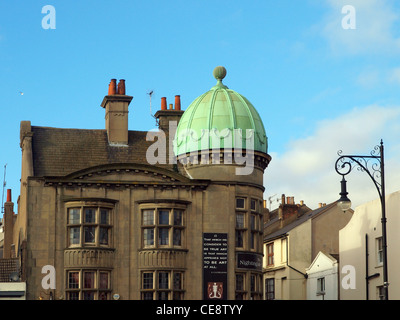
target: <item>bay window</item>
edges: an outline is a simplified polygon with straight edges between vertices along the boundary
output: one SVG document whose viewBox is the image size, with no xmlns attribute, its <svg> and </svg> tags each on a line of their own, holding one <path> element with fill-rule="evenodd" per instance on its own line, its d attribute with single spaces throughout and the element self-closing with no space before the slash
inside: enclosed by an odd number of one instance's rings
<svg viewBox="0 0 400 320">
<path fill-rule="evenodd" d="M 168 270 L 156 271 L 153 270 L 149 271 L 143 271 L 141 274 L 141 300 L 182 300 L 184 295 L 183 284 L 183 272 L 179 271 Z"/>
<path fill-rule="evenodd" d="M 110 276 L 111 272 L 107 270 L 92 270 L 81 269 L 77 270 L 68 270 L 66 278 L 66 300 L 109 300 L 111 295 Z"/>
<path fill-rule="evenodd" d="M 184 210 L 175 208 L 151 208 L 151 209 L 142 209 L 142 242 L 143 248 L 153 248 L 174 247 L 183 248 L 184 219 Z"/>
<path fill-rule="evenodd" d="M 112 225 L 111 223 L 112 207 L 94 206 L 87 206 L 85 204 L 67 208 L 67 223 L 68 247 L 83 247 L 87 246 L 94 247 L 111 247 L 111 237 Z"/>
</svg>

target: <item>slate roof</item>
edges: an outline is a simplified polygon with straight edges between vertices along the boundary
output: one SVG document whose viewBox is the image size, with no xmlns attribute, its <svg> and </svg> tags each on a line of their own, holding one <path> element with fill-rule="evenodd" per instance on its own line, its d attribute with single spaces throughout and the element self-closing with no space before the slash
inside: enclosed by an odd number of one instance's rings
<svg viewBox="0 0 400 320">
<path fill-rule="evenodd" d="M 32 149 L 34 176 L 38 177 L 53 176 L 63 176 L 91 167 L 108 164 L 125 163 L 149 164 L 146 159 L 146 151 L 155 141 L 146 141 L 146 131 L 128 131 L 128 146 L 117 147 L 109 145 L 106 130 L 78 129 L 71 129 L 44 127 L 32 126 L 31 129 L 33 133 L 32 144 Z M 158 166 L 166 169 L 173 170 L 173 164 L 159 164 Z"/>
<path fill-rule="evenodd" d="M 264 241 L 266 241 L 274 239 L 284 235 L 294 228 L 300 225 L 308 220 L 329 209 L 336 205 L 337 205 L 337 201 L 327 205 L 316 209 L 307 213 L 304 214 L 292 222 L 280 229 L 269 234 L 268 234 L 264 237 Z"/>
</svg>

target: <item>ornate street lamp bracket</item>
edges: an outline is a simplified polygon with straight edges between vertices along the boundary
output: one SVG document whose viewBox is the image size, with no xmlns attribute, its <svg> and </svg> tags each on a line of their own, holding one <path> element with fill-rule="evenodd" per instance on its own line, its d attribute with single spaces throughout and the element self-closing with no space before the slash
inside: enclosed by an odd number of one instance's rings
<svg viewBox="0 0 400 320">
<path fill-rule="evenodd" d="M 339 157 L 336 162 L 335 166 L 336 172 L 340 175 L 344 176 L 349 174 L 353 169 L 355 169 L 361 172 L 366 172 L 372 180 L 377 189 L 381 201 L 383 196 L 382 187 L 383 189 L 382 182 L 382 163 L 383 159 L 382 158 L 383 154 L 382 153 L 383 143 L 381 140 L 381 145 L 377 145 L 370 153 L 371 154 L 366 156 L 358 155 L 342 155 L 342 150 L 339 150 L 337 153 Z"/>
</svg>

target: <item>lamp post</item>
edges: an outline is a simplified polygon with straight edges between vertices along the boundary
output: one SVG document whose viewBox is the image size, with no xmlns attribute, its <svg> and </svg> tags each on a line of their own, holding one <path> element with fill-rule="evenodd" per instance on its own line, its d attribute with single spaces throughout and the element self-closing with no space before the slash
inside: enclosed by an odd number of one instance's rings
<svg viewBox="0 0 400 320">
<path fill-rule="evenodd" d="M 348 193 L 346 189 L 346 181 L 344 177 L 348 174 L 355 168 L 359 171 L 367 173 L 374 183 L 374 184 L 377 189 L 381 203 L 382 242 L 383 258 L 383 277 L 384 299 L 388 301 L 388 287 L 387 254 L 386 218 L 385 198 L 384 151 L 383 141 L 381 140 L 380 145 L 377 145 L 370 153 L 370 155 L 342 155 L 342 151 L 338 151 L 339 158 L 336 160 L 335 167 L 336 172 L 342 176 L 340 198 L 338 201 L 338 205 L 345 213 L 351 206 L 351 202 L 347 196 Z"/>
</svg>

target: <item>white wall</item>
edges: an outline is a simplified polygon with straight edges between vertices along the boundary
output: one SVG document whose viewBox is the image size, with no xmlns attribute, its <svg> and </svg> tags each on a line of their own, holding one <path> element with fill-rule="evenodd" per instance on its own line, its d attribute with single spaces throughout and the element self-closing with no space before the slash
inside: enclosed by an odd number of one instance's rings
<svg viewBox="0 0 400 320">
<path fill-rule="evenodd" d="M 371 280 L 368 285 L 369 291 L 369 299 L 374 300 L 379 298 L 377 288 L 383 284 L 383 267 L 377 263 L 377 256 L 376 239 L 382 236 L 381 219 L 381 203 L 379 199 L 372 201 L 357 207 L 350 222 L 339 232 L 339 244 L 340 264 L 341 268 L 348 266 L 354 267 L 354 274 L 340 272 L 340 281 L 345 280 L 347 284 L 354 276 L 354 288 L 345 289 L 340 282 L 340 300 L 366 300 L 366 263 L 365 234 L 368 234 L 368 254 L 369 275 L 380 273 L 380 276 Z M 400 191 L 387 195 L 386 202 L 388 261 L 389 300 L 400 299 L 400 273 L 396 271 L 400 269 L 400 256 L 398 253 L 398 245 L 400 242 Z"/>
<path fill-rule="evenodd" d="M 16 291 L 22 291 L 24 292 L 23 296 L 17 297 L 6 297 L 0 296 L 0 300 L 25 300 L 26 298 L 26 283 L 24 282 L 0 282 L 0 292 L 5 293 L 3 292 Z"/>
<path fill-rule="evenodd" d="M 320 251 L 308 270 L 307 271 L 308 278 L 307 279 L 307 300 L 338 300 L 338 265 L 337 261 L 332 259 L 321 252 Z M 317 282 L 319 278 L 325 278 L 325 288 L 324 295 L 318 294 Z"/>
</svg>

